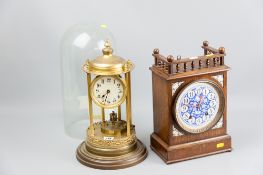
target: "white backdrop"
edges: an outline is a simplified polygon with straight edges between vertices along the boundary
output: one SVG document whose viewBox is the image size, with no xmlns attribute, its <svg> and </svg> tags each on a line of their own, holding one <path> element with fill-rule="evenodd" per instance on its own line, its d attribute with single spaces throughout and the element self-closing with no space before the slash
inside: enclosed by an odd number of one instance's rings
<svg viewBox="0 0 263 175">
<path fill-rule="evenodd" d="M 112 174 L 132 174 L 147 172 L 161 173 L 198 174 L 208 173 L 219 174 L 225 173 L 246 174 L 262 174 L 263 137 L 261 128 L 262 116 L 262 83 L 263 1 L 258 0 L 222 1 L 190 1 L 132 0 L 128 1 L 76 0 L 47 0 L 43 1 L 31 0 L 0 0 L 0 136 L 0 174 L 6 175 L 21 174 L 90 174 Z M 148 68 L 153 63 L 152 50 L 157 47 L 163 55 L 179 54 L 183 57 L 201 55 L 202 51 L 200 47 L 203 40 L 208 40 L 214 47 L 225 46 L 227 54 L 225 61 L 232 69 L 229 73 L 228 105 L 229 119 L 229 133 L 233 138 L 233 152 L 193 160 L 167 166 L 149 149 L 149 157 L 142 163 L 134 167 L 117 171 L 102 171 L 84 167 L 75 160 L 75 149 L 82 140 L 72 139 L 64 134 L 63 128 L 60 63 L 60 41 L 63 34 L 68 28 L 77 23 L 92 21 L 107 24 L 114 35 L 117 42 L 117 54 L 125 58 L 129 58 L 135 62 L 136 67 L 132 75 L 132 94 L 133 116 L 139 138 L 149 147 L 149 136 L 152 131 L 152 115 L 151 74 Z"/>
</svg>

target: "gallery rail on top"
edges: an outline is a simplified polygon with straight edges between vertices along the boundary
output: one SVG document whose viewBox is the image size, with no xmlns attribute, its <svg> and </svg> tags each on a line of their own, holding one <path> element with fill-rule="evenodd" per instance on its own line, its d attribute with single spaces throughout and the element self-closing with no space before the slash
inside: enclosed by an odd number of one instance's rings
<svg viewBox="0 0 263 175">
<path fill-rule="evenodd" d="M 179 55 L 175 58 L 171 55 L 170 55 L 166 57 L 162 55 L 159 53 L 159 49 L 155 49 L 153 50 L 154 64 L 159 70 L 167 74 L 175 74 L 177 73 L 191 71 L 197 69 L 215 67 L 224 65 L 225 48 L 224 47 L 220 47 L 217 49 L 210 47 L 208 41 L 204 41 L 202 47 L 204 50 L 204 55 L 202 56 L 183 58 Z"/>
</svg>

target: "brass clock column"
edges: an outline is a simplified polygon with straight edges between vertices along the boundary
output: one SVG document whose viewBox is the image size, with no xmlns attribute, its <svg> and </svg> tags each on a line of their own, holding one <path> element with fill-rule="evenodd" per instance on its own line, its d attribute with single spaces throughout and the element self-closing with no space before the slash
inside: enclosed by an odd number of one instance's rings
<svg viewBox="0 0 263 175">
<path fill-rule="evenodd" d="M 90 61 L 89 60 L 83 65 L 83 69 L 87 74 L 88 96 L 88 102 L 90 125 L 87 130 L 87 137 L 85 141 L 81 143 L 77 149 L 76 156 L 79 162 L 87 166 L 100 169 L 116 169 L 129 167 L 139 163 L 147 157 L 147 151 L 144 145 L 137 138 L 135 134 L 135 127 L 132 123 L 131 104 L 131 71 L 134 67 L 134 64 L 130 61 L 114 55 L 110 43 L 106 40 L 104 49 L 102 50 L 103 55 L 96 58 Z M 101 121 L 94 122 L 94 104 L 100 108 Z M 122 119 L 121 112 L 121 107 L 126 104 L 126 121 Z M 108 116 L 106 111 L 110 112 Z"/>
</svg>

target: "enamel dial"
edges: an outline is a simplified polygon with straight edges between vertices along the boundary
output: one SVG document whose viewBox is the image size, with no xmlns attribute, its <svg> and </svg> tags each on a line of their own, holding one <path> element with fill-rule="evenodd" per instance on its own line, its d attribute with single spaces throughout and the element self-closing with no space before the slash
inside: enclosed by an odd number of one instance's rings
<svg viewBox="0 0 263 175">
<path fill-rule="evenodd" d="M 190 133 L 198 133 L 203 132 L 209 129 L 215 125 L 218 121 L 222 115 L 224 107 L 224 98 L 223 93 L 219 86 L 213 82 L 208 80 L 200 80 L 189 84 L 179 92 L 178 98 L 176 99 L 174 109 L 175 114 L 175 118 L 180 127 L 184 130 Z"/>
<path fill-rule="evenodd" d="M 97 76 L 93 81 L 91 85 L 91 96 L 94 102 L 98 105 L 105 108 L 112 108 L 118 106 L 125 100 L 126 92 L 126 87 L 122 79 L 118 76 Z"/>
</svg>

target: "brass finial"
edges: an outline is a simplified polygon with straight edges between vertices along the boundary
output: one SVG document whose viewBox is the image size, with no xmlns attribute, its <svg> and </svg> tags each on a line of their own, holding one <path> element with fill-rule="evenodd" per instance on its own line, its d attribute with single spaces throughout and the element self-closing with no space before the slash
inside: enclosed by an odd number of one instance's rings
<svg viewBox="0 0 263 175">
<path fill-rule="evenodd" d="M 110 40 L 106 40 L 104 44 L 104 48 L 102 49 L 103 55 L 112 55 L 113 51 L 112 47 L 111 49 L 111 45 L 109 41 Z"/>
<path fill-rule="evenodd" d="M 88 58 L 85 62 L 86 65 L 88 66 L 90 64 L 90 60 Z"/>
<path fill-rule="evenodd" d="M 129 69 L 130 61 L 128 60 L 123 66 L 123 68 L 122 66 L 123 71 L 127 71 Z"/>
<path fill-rule="evenodd" d="M 90 64 L 89 59 L 87 59 L 82 67 L 82 70 L 86 71 L 85 72 L 89 70 L 89 62 Z"/>
</svg>

